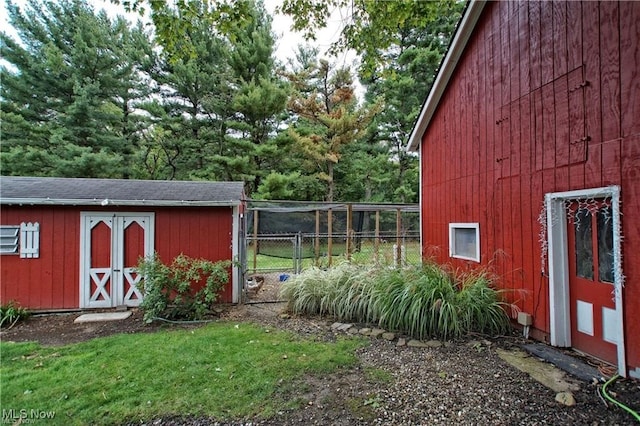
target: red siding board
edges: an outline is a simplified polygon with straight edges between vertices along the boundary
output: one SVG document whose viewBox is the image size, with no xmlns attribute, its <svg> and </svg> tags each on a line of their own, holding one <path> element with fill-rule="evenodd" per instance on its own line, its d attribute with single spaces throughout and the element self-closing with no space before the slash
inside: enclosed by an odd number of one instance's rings
<svg viewBox="0 0 640 426">
<path fill-rule="evenodd" d="M 541 125 L 542 141 L 542 161 L 539 170 L 547 170 L 551 169 L 555 166 L 556 158 L 555 133 L 555 116 L 554 93 L 553 84 L 546 84 L 541 90 L 542 115 L 541 120 L 537 125 Z"/>
<path fill-rule="evenodd" d="M 505 105 L 509 103 L 510 99 L 510 87 L 511 83 L 510 72 L 510 60 L 509 37 L 509 2 L 499 2 L 500 17 L 498 25 L 499 25 L 498 31 L 500 36 L 499 41 L 499 49 L 500 71 L 499 86 L 501 105 Z"/>
<path fill-rule="evenodd" d="M 600 41 L 601 63 L 601 78 L 602 126 L 602 141 L 609 141 L 620 137 L 620 84 L 619 15 L 618 2 L 602 2 L 600 10 Z"/>
<path fill-rule="evenodd" d="M 519 53 L 518 57 L 519 69 L 519 82 L 520 86 L 519 91 L 519 96 L 527 95 L 530 91 L 531 83 L 531 69 L 529 60 L 530 58 L 530 33 L 529 33 L 531 25 L 529 17 L 529 2 L 520 3 L 518 19 L 518 32 L 517 36 L 518 40 L 518 49 Z"/>
<path fill-rule="evenodd" d="M 554 35 L 553 30 L 554 14 L 552 2 L 543 2 L 541 5 L 540 35 L 541 51 L 541 85 L 544 85 L 554 80 Z"/>
<path fill-rule="evenodd" d="M 622 206 L 622 228 L 624 246 L 623 251 L 623 270 L 626 277 L 626 284 L 623 295 L 624 299 L 624 313 L 634 313 L 636 319 L 625 323 L 625 331 L 627 336 L 640 336 L 640 323 L 636 314 L 640 311 L 640 286 L 636 284 L 640 282 L 637 277 L 640 277 L 640 256 L 636 254 L 640 252 L 640 221 L 636 219 L 637 213 L 640 209 L 640 165 L 640 134 L 624 139 L 621 153 L 623 182 L 621 191 L 623 199 Z M 627 352 L 628 363 L 640 367 L 640 345 L 636 338 L 633 345 L 629 345 Z"/>
<path fill-rule="evenodd" d="M 22 222 L 40 222 L 40 257 L 36 259 L 22 259 L 18 256 L 2 256 L 0 268 L 1 289 L 0 298 L 3 302 L 13 300 L 30 309 L 71 309 L 79 307 L 80 211 L 100 211 L 90 207 L 85 208 L 56 206 L 3 206 L 0 212 L 1 224 L 18 224 Z M 182 252 L 195 257 L 202 257 L 213 260 L 231 259 L 232 210 L 228 208 L 217 208 L 171 209 L 157 208 L 156 212 L 155 246 L 162 259 L 167 262 Z M 92 264 L 109 264 L 109 249 L 94 243 Z M 93 232 L 103 240 L 109 240 L 110 231 L 106 225 L 98 225 Z M 230 284 L 225 290 L 223 301 L 230 302 L 232 293 Z M 141 244 L 140 236 L 132 230 L 127 232 L 132 233 L 137 245 Z M 183 224 L 190 232 L 180 233 L 179 229 Z M 123 208 L 122 211 L 140 211 L 140 208 Z"/>
<path fill-rule="evenodd" d="M 621 61 L 620 70 L 621 88 L 622 136 L 634 135 L 640 133 L 640 98 L 637 94 L 640 93 L 640 2 L 620 2 L 620 57 Z"/>
<path fill-rule="evenodd" d="M 622 179 L 621 154 L 621 139 L 610 141 L 602 144 L 602 186 L 619 185 Z"/>
<path fill-rule="evenodd" d="M 554 79 L 556 79 L 568 72 L 567 63 L 568 58 L 567 55 L 567 4 L 563 1 L 556 1 L 552 3 L 553 11 L 553 37 L 554 41 L 553 56 L 553 65 Z"/>
<path fill-rule="evenodd" d="M 583 66 L 582 49 L 582 6 L 581 2 L 575 1 L 569 1 L 567 4 L 567 63 L 568 71 Z"/>
<path fill-rule="evenodd" d="M 531 1 L 533 2 L 528 2 L 529 10 L 529 44 L 530 48 L 529 52 L 530 60 L 530 89 L 533 90 L 540 87 L 542 84 L 542 75 L 541 30 L 541 2 Z"/>
<path fill-rule="evenodd" d="M 585 88 L 585 111 L 587 131 L 587 135 L 590 139 L 590 143 L 598 143 L 602 140 L 601 135 L 601 116 L 600 111 L 601 107 L 600 96 L 600 63 L 599 40 L 600 35 L 599 26 L 599 2 L 582 2 L 583 21 L 582 33 L 583 45 L 583 56 L 585 67 L 585 78 L 589 83 Z M 587 153 L 590 157 L 591 152 Z"/>
</svg>

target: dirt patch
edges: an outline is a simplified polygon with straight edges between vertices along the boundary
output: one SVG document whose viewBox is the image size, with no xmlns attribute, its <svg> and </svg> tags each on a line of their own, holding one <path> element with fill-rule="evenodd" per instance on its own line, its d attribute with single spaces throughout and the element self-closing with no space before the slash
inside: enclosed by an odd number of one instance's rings
<svg viewBox="0 0 640 426">
<path fill-rule="evenodd" d="M 568 407 L 555 401 L 556 393 L 505 362 L 497 356 L 498 349 L 511 350 L 524 342 L 516 335 L 493 339 L 480 337 L 481 345 L 477 345 L 478 336 L 454 342 L 446 346 L 429 348 L 400 347 L 394 342 L 373 338 L 370 345 L 358 351 L 359 364 L 351 369 L 324 376 L 308 376 L 295 383 L 282 383 L 276 390 L 275 397 L 289 402 L 291 408 L 285 409 L 268 419 L 239 419 L 221 422 L 215 419 L 187 415 L 150 419 L 146 424 L 163 425 L 359 425 L 456 424 L 609 424 L 628 425 L 637 424 L 631 415 L 601 398 L 597 390 L 603 384 L 587 383 L 574 378 L 576 406 Z M 118 333 L 147 333 L 169 328 L 190 328 L 202 326 L 198 324 L 143 323 L 141 312 L 135 311 L 127 320 L 79 324 L 72 322 L 80 313 L 33 317 L 0 334 L 2 341 L 37 341 L 44 345 L 63 345 Z M 345 334 L 331 329 L 332 320 L 324 318 L 302 318 L 283 314 L 283 304 L 266 303 L 253 305 L 229 306 L 221 310 L 219 317 L 231 321 L 251 321 L 262 325 L 292 332 L 312 340 L 331 341 Z M 617 380 L 609 389 L 615 398 L 636 411 L 640 409 L 640 382 L 632 380 Z"/>
</svg>

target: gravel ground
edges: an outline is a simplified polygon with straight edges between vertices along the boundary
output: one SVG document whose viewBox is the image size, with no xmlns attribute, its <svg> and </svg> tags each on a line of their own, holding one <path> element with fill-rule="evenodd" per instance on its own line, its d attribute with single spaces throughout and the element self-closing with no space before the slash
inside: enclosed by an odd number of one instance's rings
<svg viewBox="0 0 640 426">
<path fill-rule="evenodd" d="M 300 408 L 280 412 L 270 419 L 237 419 L 233 421 L 221 421 L 206 417 L 176 416 L 153 419 L 134 425 L 360 425 L 435 425 L 446 424 L 477 425 L 481 424 L 502 425 L 628 425 L 637 424 L 629 413 L 604 401 L 597 392 L 599 385 L 573 380 L 580 388 L 574 392 L 576 406 L 568 407 L 555 401 L 556 393 L 503 361 L 496 353 L 498 348 L 511 349 L 523 342 L 517 335 L 496 339 L 474 336 L 440 347 L 418 348 L 398 347 L 395 341 L 372 339 L 371 344 L 357 351 L 358 366 L 329 375 L 304 377 L 297 383 L 275 390 L 275 397 L 285 401 L 297 400 Z M 144 326 L 138 311 L 129 320 L 104 323 L 73 324 L 73 320 L 78 314 L 35 317 L 1 334 L 2 340 L 36 340 L 47 345 L 59 345 L 120 332 L 152 332 L 167 325 Z M 331 330 L 332 321 L 325 318 L 282 317 L 283 304 L 267 303 L 228 307 L 221 315 L 228 320 L 250 321 L 266 326 L 294 332 L 304 338 L 321 341 L 332 341 L 345 333 Z M 636 411 L 640 410 L 640 381 L 618 380 L 609 389 L 616 398 Z"/>
</svg>

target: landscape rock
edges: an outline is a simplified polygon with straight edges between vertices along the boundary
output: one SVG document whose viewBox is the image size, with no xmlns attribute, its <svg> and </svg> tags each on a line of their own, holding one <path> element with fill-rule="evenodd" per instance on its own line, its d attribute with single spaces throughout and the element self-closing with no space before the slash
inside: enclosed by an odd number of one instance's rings
<svg viewBox="0 0 640 426">
<path fill-rule="evenodd" d="M 575 398 L 571 392 L 561 392 L 556 395 L 555 400 L 560 403 L 566 406 L 572 406 L 576 405 L 576 403 Z"/>
<path fill-rule="evenodd" d="M 348 330 L 353 327 L 353 324 L 347 323 L 345 324 L 341 324 L 337 329 L 338 331 L 342 331 L 344 332 Z"/>
<path fill-rule="evenodd" d="M 408 345 L 405 338 L 399 338 L 397 342 L 396 346 L 401 347 Z"/>
<path fill-rule="evenodd" d="M 425 348 L 427 347 L 427 344 L 421 341 L 412 339 L 406 344 L 408 346 L 406 347 Z"/>
<path fill-rule="evenodd" d="M 365 328 L 367 327 L 360 329 L 359 332 L 361 335 L 368 336 L 370 335 L 372 330 L 369 328 Z"/>
<path fill-rule="evenodd" d="M 370 334 L 370 337 L 374 338 L 378 338 L 383 335 L 386 331 L 387 330 L 376 328 L 372 330 Z"/>
<path fill-rule="evenodd" d="M 389 332 L 385 332 L 387 333 L 383 333 L 381 337 L 386 340 L 391 341 L 395 340 L 395 333 Z"/>
</svg>

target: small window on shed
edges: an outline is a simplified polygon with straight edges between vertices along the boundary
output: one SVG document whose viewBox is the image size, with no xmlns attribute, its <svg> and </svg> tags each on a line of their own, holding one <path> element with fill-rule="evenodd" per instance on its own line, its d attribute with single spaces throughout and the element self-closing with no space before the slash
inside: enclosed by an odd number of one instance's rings
<svg viewBox="0 0 640 426">
<path fill-rule="evenodd" d="M 479 223 L 449 223 L 449 247 L 450 257 L 451 257 L 480 262 L 480 248 Z"/>
<path fill-rule="evenodd" d="M 39 258 L 39 223 L 23 223 L 19 226 L 15 225 L 0 225 L 0 254 L 19 254 L 21 258 Z"/>
<path fill-rule="evenodd" d="M 19 238 L 20 226 L 14 226 L 2 225 L 0 228 L 0 254 L 19 254 Z"/>
</svg>

